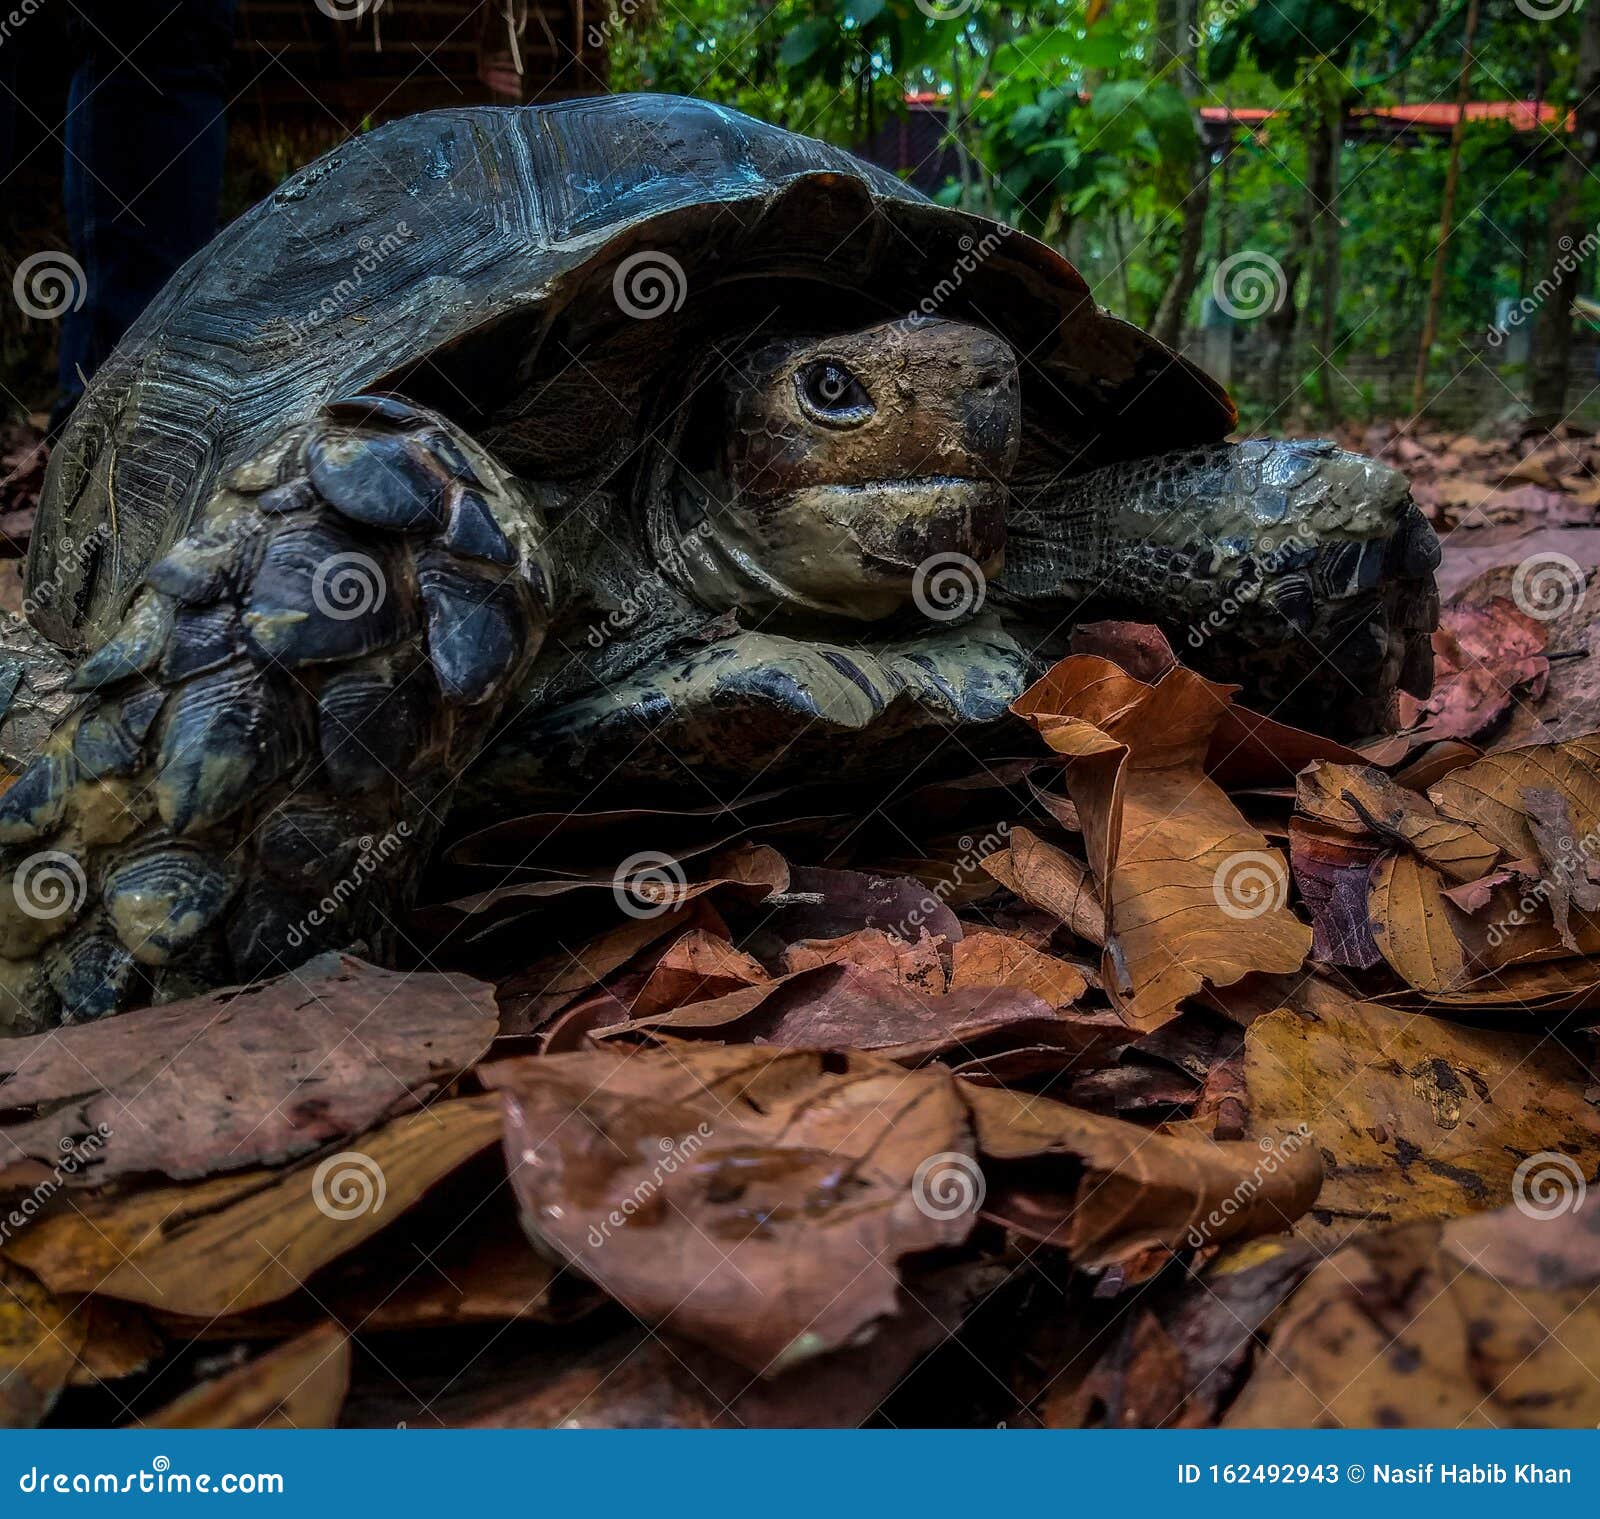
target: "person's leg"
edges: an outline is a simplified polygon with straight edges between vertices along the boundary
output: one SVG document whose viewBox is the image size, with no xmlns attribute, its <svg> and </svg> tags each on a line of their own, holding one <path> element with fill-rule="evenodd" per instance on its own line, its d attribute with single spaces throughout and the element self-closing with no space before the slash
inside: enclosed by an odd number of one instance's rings
<svg viewBox="0 0 1600 1519">
<path fill-rule="evenodd" d="M 59 421 L 75 403 L 86 381 L 165 282 L 215 231 L 225 145 L 226 68 L 232 36 L 234 0 L 80 0 L 77 35 L 82 60 L 71 82 L 65 134 L 65 200 L 73 250 L 85 272 L 87 295 L 81 309 L 67 314 L 61 336 Z"/>
</svg>

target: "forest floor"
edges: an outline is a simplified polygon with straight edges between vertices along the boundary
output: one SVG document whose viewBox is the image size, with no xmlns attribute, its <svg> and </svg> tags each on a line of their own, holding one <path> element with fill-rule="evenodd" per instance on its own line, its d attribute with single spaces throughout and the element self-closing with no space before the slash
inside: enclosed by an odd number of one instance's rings
<svg viewBox="0 0 1600 1519">
<path fill-rule="evenodd" d="M 174 1425 L 1597 1425 L 1600 1417 L 1600 1153 L 1600 659 L 1590 655 L 1600 554 L 1600 439 L 1576 433 L 1479 438 L 1382 426 L 1342 439 L 1403 469 L 1444 543 L 1435 692 L 1404 707 L 1400 734 L 1360 749 L 1259 718 L 1179 663 L 1155 630 L 1100 624 L 1013 708 L 1027 725 L 1015 757 L 894 791 L 869 815 L 825 784 L 715 807 L 511 817 L 455 848 L 456 894 L 417 912 L 418 966 L 401 973 L 329 956 L 273 983 L 0 1044 L 0 1187 L 33 1203 L 0 1223 L 0 1422 Z M 24 432 L 0 443 L 0 604 L 8 606 L 40 468 Z"/>
</svg>

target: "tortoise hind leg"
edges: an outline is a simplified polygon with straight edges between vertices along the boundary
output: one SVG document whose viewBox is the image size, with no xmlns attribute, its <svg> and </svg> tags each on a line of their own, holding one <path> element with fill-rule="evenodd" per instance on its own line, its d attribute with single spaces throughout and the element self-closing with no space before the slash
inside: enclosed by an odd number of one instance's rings
<svg viewBox="0 0 1600 1519">
<path fill-rule="evenodd" d="M 539 514 L 529 494 L 446 421 L 390 397 L 365 397 L 332 404 L 235 470 L 209 503 L 199 527 L 156 563 L 118 632 L 76 670 L 72 684 L 84 694 L 0 804 L 0 1024 L 26 1031 L 294 967 L 319 949 L 361 942 L 380 959 L 389 953 L 457 777 L 481 746 L 537 650 L 548 621 L 551 582 Z"/>
</svg>

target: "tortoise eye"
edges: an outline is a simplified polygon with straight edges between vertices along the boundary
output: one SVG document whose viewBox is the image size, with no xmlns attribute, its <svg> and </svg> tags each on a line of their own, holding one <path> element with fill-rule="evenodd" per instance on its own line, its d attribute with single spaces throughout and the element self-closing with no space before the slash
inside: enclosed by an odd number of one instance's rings
<svg viewBox="0 0 1600 1519">
<path fill-rule="evenodd" d="M 842 427 L 858 425 L 869 418 L 874 409 L 871 397 L 850 370 L 835 361 L 819 360 L 803 367 L 796 375 L 797 390 L 802 409 L 815 420 L 830 426 Z"/>
</svg>

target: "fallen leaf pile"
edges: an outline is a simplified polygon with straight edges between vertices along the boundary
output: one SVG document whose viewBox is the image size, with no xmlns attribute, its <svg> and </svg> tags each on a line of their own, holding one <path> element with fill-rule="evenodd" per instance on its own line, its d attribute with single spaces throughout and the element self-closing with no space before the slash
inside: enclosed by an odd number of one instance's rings
<svg viewBox="0 0 1600 1519">
<path fill-rule="evenodd" d="M 326 956 L 281 979 L 0 1045 L 0 1417 L 13 1424 L 514 1426 L 1594 1424 L 1600 1417 L 1600 1207 L 1588 1195 L 1600 1174 L 1600 727 L 1526 718 L 1580 661 L 1504 587 L 1447 606 L 1433 696 L 1402 710 L 1399 734 L 1361 748 L 1270 722 L 1179 663 L 1153 628 L 1079 629 L 1072 652 L 1021 698 L 1005 756 L 911 777 L 870 808 L 826 783 L 677 811 L 640 806 L 506 819 L 452 845 L 413 928 L 421 968 L 397 971 Z M 1419 470 L 1437 515 L 1475 479 L 1582 500 L 1593 497 L 1593 444 L 1573 437 L 1429 449 L 1453 462 Z"/>
</svg>

